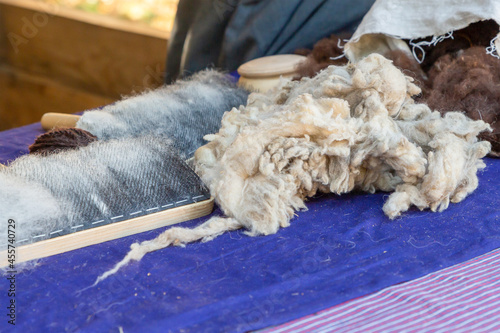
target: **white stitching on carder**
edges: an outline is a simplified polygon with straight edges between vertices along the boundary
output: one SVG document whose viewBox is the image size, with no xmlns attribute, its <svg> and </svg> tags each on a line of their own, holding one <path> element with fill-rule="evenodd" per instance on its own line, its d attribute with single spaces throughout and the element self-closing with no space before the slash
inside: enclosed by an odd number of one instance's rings
<svg viewBox="0 0 500 333">
<path fill-rule="evenodd" d="M 165 208 L 170 207 L 174 205 L 174 203 L 170 203 L 162 206 L 159 206 L 145 210 L 145 212 L 156 210 L 161 208 Z M 195 203 L 197 199 L 205 197 L 205 195 L 197 195 L 199 196 L 192 197 L 192 201 Z M 72 226 L 71 229 L 77 229 L 86 226 L 83 224 L 79 224 L 81 225 Z M 63 232 L 63 228 L 49 233 L 50 235 L 58 233 Z M 105 220 L 98 220 L 100 221 L 92 222 L 91 225 L 99 224 L 105 222 Z M 121 215 L 110 218 L 112 220 L 118 219 L 124 217 L 124 215 Z M 134 212 L 129 214 L 131 216 L 139 214 L 144 211 L 138 211 Z M 185 202 L 189 199 L 185 199 L 180 201 L 175 202 L 175 204 L 180 204 Z M 45 234 L 41 235 L 34 236 L 31 238 L 39 238 L 47 235 Z M 28 241 L 28 238 L 17 242 L 18 243 L 25 241 Z"/>
</svg>

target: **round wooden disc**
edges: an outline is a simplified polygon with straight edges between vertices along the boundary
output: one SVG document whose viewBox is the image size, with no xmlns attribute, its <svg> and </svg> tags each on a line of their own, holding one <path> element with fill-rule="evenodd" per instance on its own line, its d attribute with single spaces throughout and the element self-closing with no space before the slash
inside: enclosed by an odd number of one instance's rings
<svg viewBox="0 0 500 333">
<path fill-rule="evenodd" d="M 259 78 L 289 74 L 290 74 L 296 71 L 296 65 L 307 58 L 304 56 L 287 54 L 285 55 L 276 55 L 259 58 L 250 61 L 242 65 L 238 69 L 238 73 L 242 76 L 249 78 Z"/>
</svg>

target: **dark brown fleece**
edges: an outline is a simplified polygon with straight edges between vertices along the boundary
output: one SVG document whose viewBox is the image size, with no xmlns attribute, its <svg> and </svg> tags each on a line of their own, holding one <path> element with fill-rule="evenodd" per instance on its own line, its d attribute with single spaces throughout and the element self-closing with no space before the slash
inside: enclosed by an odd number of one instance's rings
<svg viewBox="0 0 500 333">
<path fill-rule="evenodd" d="M 329 38 L 325 38 L 321 40 L 314 45 L 313 50 L 301 49 L 298 50 L 294 53 L 307 56 L 307 59 L 300 63 L 297 69 L 297 75 L 294 79 L 298 80 L 303 77 L 313 77 L 321 70 L 331 65 L 337 65 L 339 66 L 347 64 L 347 60 L 344 56 L 336 60 L 330 58 L 340 57 L 343 53 L 343 48 L 345 35 L 331 35 Z"/>
<path fill-rule="evenodd" d="M 47 155 L 71 149 L 77 149 L 88 145 L 92 142 L 97 141 L 97 137 L 84 130 L 76 128 L 58 128 L 60 129 L 55 129 L 43 134 L 36 138 L 35 142 L 29 147 L 30 154 L 36 154 Z"/>
<path fill-rule="evenodd" d="M 475 46 L 454 54 L 447 54 L 439 58 L 434 64 L 429 72 L 429 76 L 433 84 L 429 94 L 425 100 L 429 107 L 444 113 L 448 111 L 464 111 L 471 119 L 481 119 L 491 125 L 493 129 L 493 133 L 481 133 L 480 138 L 492 142 L 492 154 L 500 154 L 500 60 L 486 53 L 483 46 Z"/>
<path fill-rule="evenodd" d="M 421 68 L 427 73 L 429 86 L 419 101 L 427 104 L 432 109 L 438 110 L 442 113 L 449 111 L 462 111 L 472 119 L 481 119 L 490 124 L 494 132 L 486 132 L 479 135 L 481 139 L 489 141 L 492 145 L 491 155 L 500 157 L 500 59 L 487 54 L 485 48 L 490 45 L 491 41 L 499 32 L 499 26 L 493 19 L 472 24 L 466 28 L 453 32 L 453 39 L 447 39 L 430 48 L 425 49 L 426 56 Z"/>
</svg>

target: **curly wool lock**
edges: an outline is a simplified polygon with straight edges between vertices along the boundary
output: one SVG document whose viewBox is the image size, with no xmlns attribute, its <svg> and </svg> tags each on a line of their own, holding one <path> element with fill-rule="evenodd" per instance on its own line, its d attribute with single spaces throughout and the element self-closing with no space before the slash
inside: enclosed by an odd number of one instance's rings
<svg viewBox="0 0 500 333">
<path fill-rule="evenodd" d="M 477 134 L 490 128 L 484 121 L 474 121 L 457 112 L 450 112 L 443 117 L 422 104 L 415 104 L 411 96 L 420 93 L 420 89 L 388 60 L 374 53 L 358 63 L 340 67 L 330 66 L 313 78 L 286 82 L 271 92 L 251 94 L 247 106 L 234 109 L 224 115 L 219 133 L 205 137 L 211 142 L 197 150 L 195 156 L 196 171 L 207 185 L 228 218 L 215 217 L 194 229 L 171 228 L 153 240 L 134 245 L 126 258 L 99 278 L 98 282 L 115 272 L 131 260 L 138 260 L 147 253 L 171 245 L 179 245 L 201 239 L 209 240 L 226 231 L 244 227 L 250 235 L 266 235 L 276 233 L 279 227 L 288 227 L 295 211 L 305 207 L 304 199 L 318 192 L 346 193 L 356 189 L 372 193 L 378 190 L 393 192 L 382 209 L 391 219 L 396 217 L 413 205 L 421 209 L 429 208 L 434 211 L 446 209 L 450 201 L 459 203 L 478 186 L 476 172 L 485 167 L 481 159 L 490 151 L 490 143 L 477 141 Z"/>
</svg>

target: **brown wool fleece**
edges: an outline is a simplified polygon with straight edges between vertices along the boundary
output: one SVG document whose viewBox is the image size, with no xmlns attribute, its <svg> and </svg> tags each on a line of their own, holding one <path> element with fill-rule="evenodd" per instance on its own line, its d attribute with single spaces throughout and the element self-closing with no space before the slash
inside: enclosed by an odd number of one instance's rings
<svg viewBox="0 0 500 333">
<path fill-rule="evenodd" d="M 343 37 L 341 36 L 332 35 L 328 38 L 324 38 L 315 44 L 312 51 L 305 49 L 299 49 L 294 53 L 307 56 L 307 59 L 300 64 L 297 69 L 297 76 L 293 79 L 299 80 L 303 77 L 308 77 L 310 78 L 314 76 L 323 69 L 331 65 L 341 66 L 347 64 L 347 57 L 342 57 L 336 60 L 332 59 L 343 55 Z"/>
<path fill-rule="evenodd" d="M 467 116 L 476 120 L 483 120 L 491 125 L 493 132 L 483 132 L 479 138 L 492 142 L 492 155 L 499 156 L 500 150 L 500 60 L 486 53 L 483 46 L 475 46 L 454 54 L 447 54 L 439 58 L 428 73 L 433 83 L 432 88 L 425 100 L 429 107 L 444 113 L 448 111 L 464 111 Z"/>
<path fill-rule="evenodd" d="M 84 130 L 76 128 L 58 128 L 60 129 L 55 129 L 43 134 L 36 138 L 35 142 L 29 147 L 30 154 L 48 155 L 71 149 L 75 149 L 89 145 L 92 142 L 97 141 L 97 137 Z"/>
</svg>

